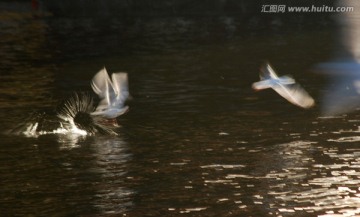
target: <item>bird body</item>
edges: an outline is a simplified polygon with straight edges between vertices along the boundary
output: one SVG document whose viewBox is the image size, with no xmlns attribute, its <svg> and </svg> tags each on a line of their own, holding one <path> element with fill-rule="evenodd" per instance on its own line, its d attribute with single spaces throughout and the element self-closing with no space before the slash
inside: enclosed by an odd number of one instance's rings
<svg viewBox="0 0 360 217">
<path fill-rule="evenodd" d="M 287 85 L 294 84 L 295 82 L 295 80 L 289 76 L 281 76 L 283 77 L 265 79 L 258 82 L 253 83 L 253 88 L 256 90 L 260 90 L 269 88 L 273 88 L 277 85 Z"/>
</svg>

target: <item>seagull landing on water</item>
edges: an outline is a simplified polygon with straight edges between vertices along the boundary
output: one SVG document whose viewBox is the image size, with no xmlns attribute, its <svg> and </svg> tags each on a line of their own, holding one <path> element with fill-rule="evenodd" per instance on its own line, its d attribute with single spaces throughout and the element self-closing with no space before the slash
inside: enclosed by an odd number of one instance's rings
<svg viewBox="0 0 360 217">
<path fill-rule="evenodd" d="M 120 72 L 118 73 L 112 73 L 111 80 L 105 68 L 101 69 L 93 78 L 91 84 L 93 91 L 100 97 L 100 101 L 95 111 L 90 114 L 93 116 L 100 116 L 109 119 L 113 119 L 125 113 L 129 109 L 128 106 L 125 106 L 125 102 L 129 95 L 128 84 L 128 80 L 127 73 Z"/>
<path fill-rule="evenodd" d="M 21 134 L 36 137 L 41 135 L 50 134 L 75 135 L 83 136 L 88 135 L 93 135 L 97 133 L 112 135 L 117 135 L 116 129 L 119 127 L 115 118 L 125 113 L 128 109 L 125 102 L 129 95 L 128 86 L 128 79 L 126 73 L 113 73 L 111 81 L 105 68 L 97 73 L 93 78 L 91 84 L 93 91 L 99 96 L 100 100 L 99 104 L 95 106 L 95 100 L 90 93 L 80 92 L 76 92 L 57 106 L 54 111 L 56 116 L 46 111 L 42 112 L 37 112 L 31 115 L 23 122 L 10 131 L 15 134 Z M 70 138 L 73 139 L 72 135 Z"/>
<path fill-rule="evenodd" d="M 315 103 L 313 98 L 297 83 L 295 81 L 292 77 L 288 76 L 283 76 L 279 77 L 270 65 L 270 64 L 266 63 L 261 69 L 260 76 L 260 81 L 253 83 L 252 87 L 256 90 L 260 90 L 270 88 L 274 89 L 277 93 L 286 99 L 290 102 L 296 105 L 304 108 L 308 108 L 312 107 Z"/>
</svg>

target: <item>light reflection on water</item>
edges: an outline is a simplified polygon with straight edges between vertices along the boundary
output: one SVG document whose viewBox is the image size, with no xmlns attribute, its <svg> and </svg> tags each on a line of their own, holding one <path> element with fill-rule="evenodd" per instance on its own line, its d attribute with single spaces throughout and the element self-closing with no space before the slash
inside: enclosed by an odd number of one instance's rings
<svg viewBox="0 0 360 217">
<path fill-rule="evenodd" d="M 340 150 L 336 147 L 327 147 L 316 145 L 312 147 L 314 153 L 321 152 L 323 156 L 329 162 L 324 162 L 314 157 L 300 154 L 304 151 L 308 151 L 310 147 L 305 147 L 303 151 L 301 147 L 297 147 L 298 157 L 309 165 L 305 167 L 297 168 L 286 168 L 285 173 L 278 176 L 275 173 L 275 178 L 285 177 L 292 180 L 291 176 L 299 177 L 301 179 L 290 182 L 290 188 L 296 187 L 297 191 L 291 191 L 279 189 L 272 190 L 269 194 L 274 195 L 279 204 L 283 203 L 286 206 L 276 207 L 278 212 L 310 212 L 338 213 L 347 216 L 354 214 L 359 214 L 358 205 L 360 200 L 358 190 L 358 186 L 360 182 L 358 168 L 359 163 L 357 159 L 359 149 L 348 149 Z M 289 206 L 289 203 L 294 203 L 294 205 Z"/>
<path fill-rule="evenodd" d="M 360 201 L 359 187 L 360 181 L 359 162 L 358 158 L 360 149 L 352 147 L 341 151 L 336 147 L 321 146 L 318 142 L 304 141 L 296 141 L 278 145 L 267 148 L 243 148 L 243 152 L 252 153 L 254 158 L 261 158 L 265 151 L 267 157 L 256 164 L 255 168 L 249 162 L 240 165 L 234 164 L 214 164 L 201 166 L 204 187 L 211 191 L 215 188 L 221 191 L 226 189 L 229 194 L 217 196 L 216 203 L 224 203 L 236 205 L 245 213 L 258 209 L 263 210 L 262 214 L 278 215 L 307 215 L 317 213 L 336 213 L 342 216 L 352 216 L 359 213 L 358 205 Z M 272 159 L 270 163 L 266 158 Z"/>
<path fill-rule="evenodd" d="M 112 214 L 119 214 L 123 213 L 133 206 L 132 197 L 135 192 L 124 185 L 124 180 L 127 176 L 128 167 L 127 166 L 129 160 L 131 160 L 131 155 L 128 150 L 127 143 L 120 138 L 101 138 L 95 140 L 92 149 L 94 152 L 95 160 L 97 167 L 91 168 L 91 171 L 101 176 L 102 181 L 98 183 L 95 196 L 94 207 L 98 208 L 105 214 L 109 213 Z"/>
<path fill-rule="evenodd" d="M 132 199 L 133 191 L 124 185 L 128 164 L 132 157 L 128 149 L 128 144 L 120 137 L 76 138 L 76 144 L 72 146 L 68 141 L 75 142 L 72 138 L 68 137 L 52 135 L 48 135 L 33 139 L 25 139 L 26 143 L 19 140 L 25 138 L 5 138 L 5 144 L 1 147 L 2 163 L 1 170 L 3 174 L 1 182 L 2 188 L 1 208 L 2 213 L 14 213 L 18 215 L 91 215 L 95 213 L 110 214 L 122 214 L 132 206 Z"/>
</svg>

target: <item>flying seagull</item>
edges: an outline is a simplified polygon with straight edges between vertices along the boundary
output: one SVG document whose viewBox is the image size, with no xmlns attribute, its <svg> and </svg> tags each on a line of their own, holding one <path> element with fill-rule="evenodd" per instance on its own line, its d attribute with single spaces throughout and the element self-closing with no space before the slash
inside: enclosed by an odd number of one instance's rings
<svg viewBox="0 0 360 217">
<path fill-rule="evenodd" d="M 105 68 L 102 68 L 93 78 L 91 84 L 93 91 L 100 97 L 100 101 L 95 111 L 90 114 L 93 116 L 101 116 L 108 119 L 112 119 L 117 117 L 125 113 L 129 109 L 128 106 L 125 106 L 125 102 L 129 95 L 128 84 L 128 80 L 127 73 L 122 72 L 116 73 L 111 74 L 111 80 Z"/>
<path fill-rule="evenodd" d="M 293 104 L 303 108 L 308 108 L 312 107 L 315 103 L 313 98 L 297 83 L 295 81 L 292 77 L 288 76 L 283 76 L 279 77 L 268 62 L 261 68 L 260 75 L 260 81 L 256 82 L 252 84 L 252 88 L 256 90 L 260 90 L 270 88 L 274 90 L 280 95 Z"/>
<path fill-rule="evenodd" d="M 322 113 L 325 115 L 337 115 L 359 110 L 360 104 L 360 26 L 360 10 L 355 10 L 350 13 L 339 13 L 333 16 L 337 22 L 338 35 L 337 40 L 337 45 L 335 49 L 334 58 L 325 63 L 321 63 L 315 66 L 314 70 L 322 73 L 328 77 L 329 81 L 323 92 L 324 94 L 321 100 L 322 102 Z M 356 9 L 360 8 L 360 1 L 342 1 L 338 0 L 335 4 L 339 6 Z"/>
</svg>

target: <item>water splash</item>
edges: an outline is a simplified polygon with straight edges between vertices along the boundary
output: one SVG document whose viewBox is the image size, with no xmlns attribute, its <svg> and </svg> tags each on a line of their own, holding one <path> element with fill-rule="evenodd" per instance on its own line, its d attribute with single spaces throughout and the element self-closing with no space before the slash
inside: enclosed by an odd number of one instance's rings
<svg viewBox="0 0 360 217">
<path fill-rule="evenodd" d="M 116 119 L 111 120 L 105 119 L 99 116 L 92 116 L 89 114 L 95 110 L 94 100 L 90 94 L 81 92 L 72 94 L 68 99 L 61 103 L 56 110 L 55 114 L 48 112 L 38 112 L 31 114 L 29 118 L 12 130 L 12 133 L 19 135 L 24 135 L 28 137 L 37 137 L 42 135 L 53 134 L 63 135 L 72 134 L 80 136 L 94 135 L 94 134 L 98 133 L 110 135 L 118 135 L 115 131 L 119 126 L 118 125 Z"/>
</svg>

